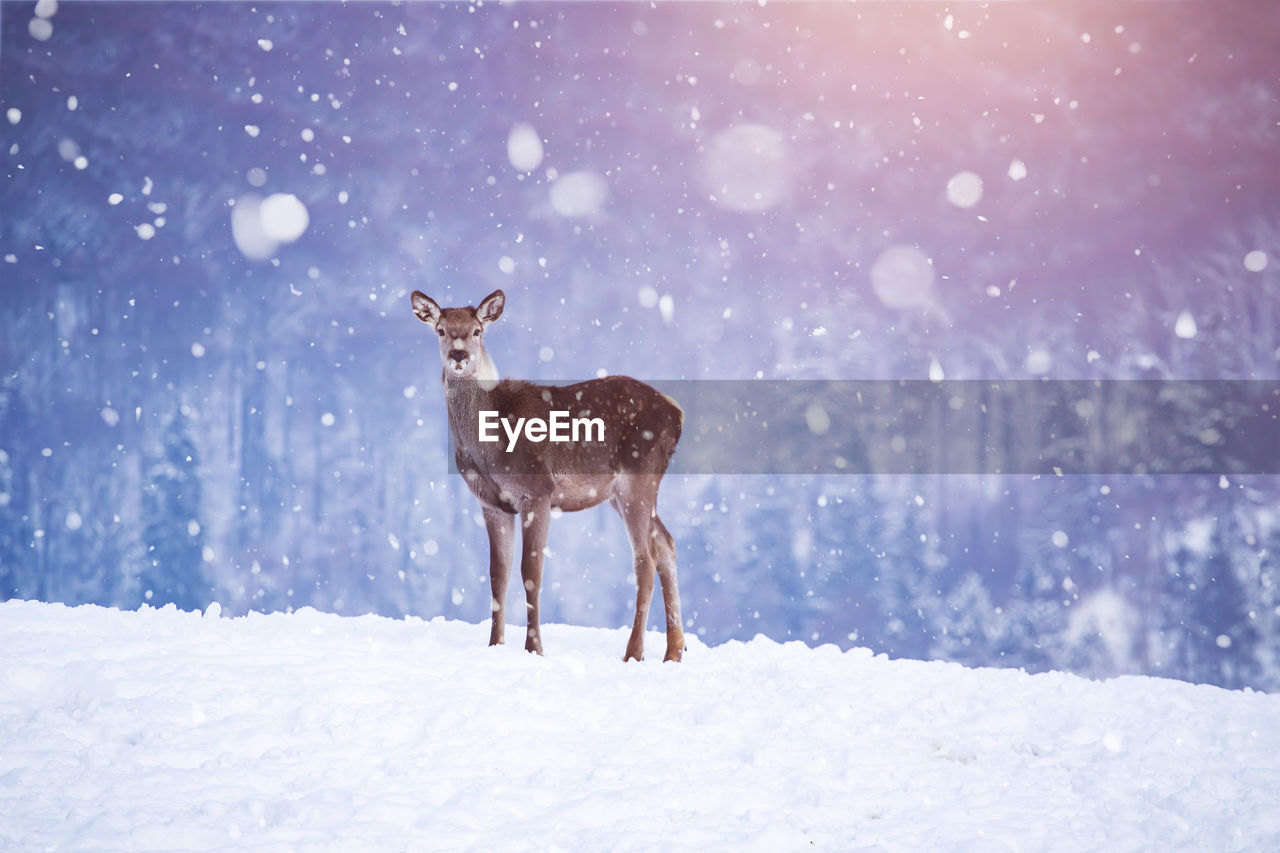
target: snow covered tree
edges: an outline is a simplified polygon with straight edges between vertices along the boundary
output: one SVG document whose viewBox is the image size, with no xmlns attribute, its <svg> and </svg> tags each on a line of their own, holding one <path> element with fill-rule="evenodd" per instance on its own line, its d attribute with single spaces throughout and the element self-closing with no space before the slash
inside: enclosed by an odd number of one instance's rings
<svg viewBox="0 0 1280 853">
<path fill-rule="evenodd" d="M 144 543 L 145 547 L 144 564 L 138 579 L 143 600 L 157 606 L 171 602 L 184 610 L 203 609 L 211 599 L 211 588 L 204 571 L 205 532 L 200 520 L 202 516 L 202 484 L 197 449 L 191 436 L 188 418 L 178 413 L 165 426 L 162 451 L 149 463 L 143 490 Z"/>
<path fill-rule="evenodd" d="M 8 452 L 0 447 L 0 599 L 22 596 L 26 581 L 21 568 L 30 533 L 18 510 L 22 503 L 21 496 L 14 493 L 19 484 L 14 475 L 14 471 Z"/>
<path fill-rule="evenodd" d="M 1175 557 L 1178 568 L 1176 587 L 1182 598 L 1182 635 L 1178 640 L 1183 677 L 1227 687 L 1239 687 L 1250 682 L 1253 672 L 1257 632 L 1247 613 L 1248 605 L 1235 568 L 1238 558 L 1235 538 L 1231 531 L 1234 525 L 1220 521 L 1215 526 L 1206 548 L 1199 552 L 1184 547 Z"/>
<path fill-rule="evenodd" d="M 895 657 L 926 657 L 938 626 L 932 623 L 925 610 L 931 611 L 942 585 L 937 573 L 941 567 L 936 553 L 930 548 L 926 520 L 923 516 L 924 497 L 916 492 L 916 484 L 909 480 L 883 478 L 880 482 L 885 485 L 878 550 L 875 556 L 874 595 L 881 621 L 877 650 L 883 650 Z"/>
<path fill-rule="evenodd" d="M 1008 638 L 1008 629 L 1003 610 L 995 605 L 982 577 L 976 572 L 968 571 L 949 590 L 933 599 L 928 612 L 932 623 L 939 626 L 930 647 L 929 656 L 970 665 L 990 665 L 999 660 Z"/>
</svg>

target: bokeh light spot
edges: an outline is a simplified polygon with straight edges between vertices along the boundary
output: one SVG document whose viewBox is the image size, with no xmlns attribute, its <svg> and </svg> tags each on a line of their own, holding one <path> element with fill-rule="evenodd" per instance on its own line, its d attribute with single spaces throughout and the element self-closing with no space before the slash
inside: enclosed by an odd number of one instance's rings
<svg viewBox="0 0 1280 853">
<path fill-rule="evenodd" d="M 720 207 L 741 212 L 758 212 L 774 207 L 786 197 L 791 185 L 794 169 L 790 152 L 782 134 L 772 128 L 757 124 L 743 124 L 730 127 L 716 134 L 706 146 L 700 165 L 699 177 L 704 190 Z"/>
<path fill-rule="evenodd" d="M 871 283 L 876 296 L 886 305 L 895 309 L 932 304 L 935 275 L 930 259 L 919 249 L 912 246 L 899 245 L 889 247 L 877 257 L 870 270 Z"/>
<path fill-rule="evenodd" d="M 948 201 L 958 207 L 966 209 L 974 206 L 981 200 L 983 189 L 983 182 L 980 176 L 971 171 L 966 170 L 958 173 L 949 180 L 946 187 L 946 193 Z"/>
<path fill-rule="evenodd" d="M 587 217 L 597 214 L 603 207 L 608 195 L 608 184 L 602 176 L 595 172 L 587 170 L 566 173 L 553 183 L 550 189 L 550 200 L 553 208 L 563 216 L 571 218 Z"/>
<path fill-rule="evenodd" d="M 527 123 L 517 123 L 510 130 L 507 141 L 507 150 L 509 161 L 515 169 L 524 172 L 530 172 L 538 168 L 544 158 L 544 150 L 542 141 L 533 126 Z"/>
</svg>

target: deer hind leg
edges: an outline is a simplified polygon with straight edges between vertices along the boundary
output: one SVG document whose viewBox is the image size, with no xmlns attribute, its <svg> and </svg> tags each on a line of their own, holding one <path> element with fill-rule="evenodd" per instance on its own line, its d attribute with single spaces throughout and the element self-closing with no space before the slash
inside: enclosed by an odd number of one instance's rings
<svg viewBox="0 0 1280 853">
<path fill-rule="evenodd" d="M 676 554 L 674 540 L 660 519 L 655 514 L 653 542 L 657 573 L 660 580 L 665 608 L 667 645 L 664 661 L 680 661 L 686 647 L 682 627 L 682 621 L 676 569 Z"/>
<path fill-rule="evenodd" d="M 483 512 L 490 548 L 490 562 L 489 569 L 492 596 L 491 603 L 491 630 L 489 646 L 504 643 L 505 619 L 505 601 L 513 553 L 514 531 L 514 516 L 500 510 L 484 507 Z"/>
<path fill-rule="evenodd" d="M 637 591 L 635 618 L 623 661 L 643 660 L 644 633 L 654 588 L 655 570 L 656 565 L 654 543 L 654 519 L 653 502 L 645 496 L 628 491 L 613 499 L 613 504 L 626 525 L 632 547 Z"/>
</svg>

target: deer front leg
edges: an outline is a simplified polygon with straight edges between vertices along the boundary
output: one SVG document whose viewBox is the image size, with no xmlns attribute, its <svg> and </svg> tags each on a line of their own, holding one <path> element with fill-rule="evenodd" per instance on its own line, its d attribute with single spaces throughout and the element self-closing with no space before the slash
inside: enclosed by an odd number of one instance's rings
<svg viewBox="0 0 1280 853">
<path fill-rule="evenodd" d="M 524 506 L 521 513 L 522 533 L 521 573 L 526 595 L 528 624 L 525 647 L 526 651 L 542 655 L 539 614 L 539 598 L 546 541 L 549 524 L 551 503 L 549 497 L 531 501 Z"/>
<path fill-rule="evenodd" d="M 492 596 L 491 613 L 492 619 L 489 646 L 504 643 L 506 593 L 513 553 L 514 531 L 514 516 L 501 510 L 484 507 L 483 512 L 490 548 L 490 562 L 489 569 Z"/>
</svg>

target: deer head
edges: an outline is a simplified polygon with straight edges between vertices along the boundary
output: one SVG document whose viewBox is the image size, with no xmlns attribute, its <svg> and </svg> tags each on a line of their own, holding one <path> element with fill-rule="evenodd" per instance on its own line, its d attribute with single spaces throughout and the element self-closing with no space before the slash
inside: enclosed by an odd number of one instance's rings
<svg viewBox="0 0 1280 853">
<path fill-rule="evenodd" d="M 483 335 L 488 326 L 500 317 L 505 305 L 505 294 L 499 289 L 484 298 L 477 307 L 441 308 L 434 300 L 417 290 L 412 293 L 412 305 L 415 315 L 423 322 L 432 326 L 437 333 L 446 382 L 455 379 L 474 379 L 484 381 L 496 381 L 498 376 L 496 367 L 484 348 Z"/>
</svg>

